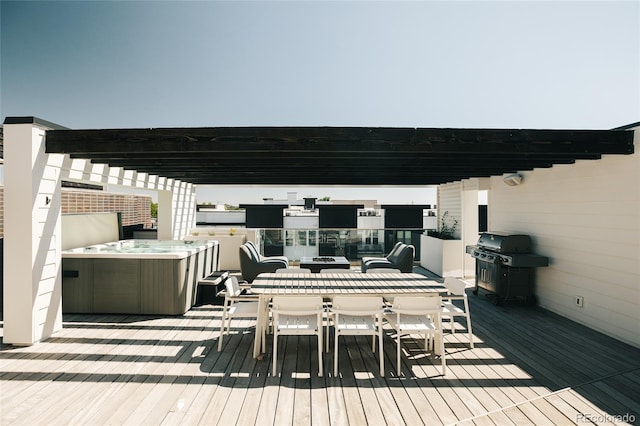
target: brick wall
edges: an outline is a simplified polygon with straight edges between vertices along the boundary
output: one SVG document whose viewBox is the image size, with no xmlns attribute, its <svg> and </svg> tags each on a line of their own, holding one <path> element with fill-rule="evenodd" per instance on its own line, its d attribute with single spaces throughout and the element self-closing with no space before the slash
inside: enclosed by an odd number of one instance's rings
<svg viewBox="0 0 640 426">
<path fill-rule="evenodd" d="M 151 228 L 152 224 L 150 213 L 150 208 L 152 200 L 150 196 L 146 196 L 123 194 L 116 194 L 104 192 L 73 190 L 62 190 L 62 213 L 87 213 L 110 212 L 120 212 L 122 217 L 122 225 L 126 226 L 138 224 L 143 224 L 145 228 Z"/>
<path fill-rule="evenodd" d="M 143 224 L 145 228 L 152 228 L 152 223 L 150 212 L 150 208 L 152 201 L 151 197 L 147 196 L 123 194 L 116 194 L 104 192 L 92 191 L 68 190 L 62 189 L 62 213 L 88 213 L 111 212 L 122 212 L 122 226 Z M 4 237 L 4 187 L 0 185 L 0 238 Z"/>
</svg>

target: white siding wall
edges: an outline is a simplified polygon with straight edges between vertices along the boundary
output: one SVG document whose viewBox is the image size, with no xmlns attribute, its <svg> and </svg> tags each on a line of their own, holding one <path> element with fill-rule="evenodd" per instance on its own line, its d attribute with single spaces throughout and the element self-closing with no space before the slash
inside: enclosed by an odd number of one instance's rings
<svg viewBox="0 0 640 426">
<path fill-rule="evenodd" d="M 441 220 L 444 213 L 448 211 L 450 218 L 458 220 L 458 225 L 455 234 L 456 238 L 460 238 L 461 234 L 461 226 L 460 226 L 462 214 L 462 182 L 454 182 L 456 183 L 443 184 L 438 187 L 438 193 L 437 208 L 438 220 L 437 227 L 440 228 Z"/>
<path fill-rule="evenodd" d="M 455 252 L 449 247 L 450 256 L 448 262 L 450 266 L 446 275 L 472 277 L 475 273 L 475 261 L 465 253 L 465 245 L 476 244 L 478 237 L 478 190 L 481 184 L 485 184 L 484 180 L 470 179 L 463 182 L 458 182 L 445 184 L 438 186 L 437 221 L 436 227 L 440 230 L 444 214 L 448 212 L 448 225 L 452 226 L 454 220 L 458 220 L 454 236 L 462 242 L 448 245 L 456 247 Z M 456 255 L 455 261 L 451 256 Z"/>
<path fill-rule="evenodd" d="M 492 177 L 489 195 L 489 229 L 495 231 L 499 230 L 529 234 L 534 238 L 534 252 L 550 257 L 550 267 L 537 269 L 536 295 L 543 307 L 640 348 L 640 174 L 639 131 L 635 131 L 635 155 L 606 155 L 600 160 L 581 160 L 572 165 L 559 165 L 549 169 L 540 169 L 525 173 L 523 184 L 511 188 L 504 184 L 501 177 Z M 584 297 L 584 307 L 575 306 L 576 295 Z"/>
<path fill-rule="evenodd" d="M 4 154 L 6 162 L 5 213 L 3 296 L 3 342 L 16 345 L 29 345 L 46 338 L 62 328 L 60 257 L 61 246 L 60 195 L 60 171 L 63 155 L 47 155 L 44 151 L 45 128 L 38 125 L 26 124 L 11 124 L 4 127 Z"/>
</svg>

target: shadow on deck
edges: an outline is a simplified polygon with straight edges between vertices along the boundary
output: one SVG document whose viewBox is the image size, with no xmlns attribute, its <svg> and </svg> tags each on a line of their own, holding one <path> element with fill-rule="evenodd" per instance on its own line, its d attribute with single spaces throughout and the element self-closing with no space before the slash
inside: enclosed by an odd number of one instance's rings
<svg viewBox="0 0 640 426">
<path fill-rule="evenodd" d="M 206 305 L 193 309 L 184 316 L 168 317 L 114 315 L 64 315 L 64 329 L 48 341 L 24 349 L 5 345 L 0 347 L 1 424 L 293 424 L 526 424 L 637 423 L 640 410 L 640 350 L 540 308 L 515 305 L 496 306 L 481 296 L 469 296 L 476 346 L 469 350 L 465 332 L 446 336 L 448 376 L 440 377 L 439 360 L 423 352 L 419 341 L 408 342 L 400 375 L 395 372 L 395 347 L 390 328 L 384 342 L 386 375 L 381 378 L 367 338 L 348 337 L 340 347 L 340 375 L 332 377 L 333 353 L 325 354 L 325 375 L 318 378 L 315 340 L 305 337 L 281 338 L 278 376 L 272 376 L 270 355 L 260 362 L 251 358 L 254 320 L 235 320 L 222 352 L 216 352 L 221 310 L 218 306 Z"/>
</svg>

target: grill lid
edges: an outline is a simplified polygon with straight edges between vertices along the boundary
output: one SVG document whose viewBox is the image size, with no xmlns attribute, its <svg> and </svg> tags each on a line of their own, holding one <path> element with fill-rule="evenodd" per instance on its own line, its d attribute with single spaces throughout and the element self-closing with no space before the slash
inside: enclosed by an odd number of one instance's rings
<svg viewBox="0 0 640 426">
<path fill-rule="evenodd" d="M 529 235 L 515 234 L 512 235 L 504 233 L 492 232 L 486 232 L 481 234 L 476 247 L 480 248 L 498 253 L 531 253 L 531 239 Z"/>
</svg>

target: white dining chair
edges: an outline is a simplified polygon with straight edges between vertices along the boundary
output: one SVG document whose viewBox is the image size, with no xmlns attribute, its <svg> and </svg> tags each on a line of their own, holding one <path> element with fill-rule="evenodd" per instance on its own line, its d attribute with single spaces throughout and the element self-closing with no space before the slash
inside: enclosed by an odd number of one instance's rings
<svg viewBox="0 0 640 426">
<path fill-rule="evenodd" d="M 331 298 L 325 298 L 324 300 L 326 311 L 325 310 L 327 323 L 325 343 L 326 343 L 326 352 L 329 353 L 329 324 L 331 313 L 330 309 L 332 305 L 332 301 Z M 320 273 L 325 274 L 360 274 L 360 271 L 353 269 L 331 268 L 325 268 L 320 270 Z"/>
<path fill-rule="evenodd" d="M 235 276 L 230 276 L 225 281 L 225 286 L 223 308 L 220 332 L 218 343 L 218 351 L 221 351 L 222 347 L 224 334 L 229 334 L 230 330 L 231 319 L 236 317 L 243 318 L 258 318 L 258 308 L 259 304 L 257 295 L 247 293 L 241 288 L 237 279 Z M 264 329 L 258 331 L 258 326 L 256 323 L 256 333 L 263 332 L 262 343 L 262 349 L 264 353 L 266 348 L 264 336 Z"/>
<path fill-rule="evenodd" d="M 272 300 L 271 310 L 272 314 L 273 340 L 273 355 L 272 376 L 276 374 L 278 339 L 279 335 L 313 335 L 317 336 L 318 342 L 318 376 L 323 376 L 322 339 L 323 341 L 323 299 L 319 296 L 275 296 Z"/>
<path fill-rule="evenodd" d="M 442 315 L 444 317 L 448 317 L 451 328 L 451 334 L 455 333 L 455 317 L 464 317 L 466 322 L 466 328 L 468 333 L 470 348 L 474 348 L 472 329 L 469 306 L 466 291 L 466 283 L 458 278 L 450 277 L 446 277 L 444 281 L 444 285 L 447 289 L 447 294 L 443 296 Z M 456 300 L 462 301 L 462 307 L 461 307 L 453 303 Z"/>
<path fill-rule="evenodd" d="M 391 309 L 384 315 L 388 322 L 397 334 L 397 374 L 400 375 L 401 371 L 401 335 L 416 334 L 424 335 L 424 342 L 425 352 L 433 348 L 432 342 L 438 345 L 439 352 L 441 357 L 442 375 L 446 376 L 446 366 L 444 344 L 442 333 L 441 308 L 442 298 L 438 296 L 395 296 Z"/>
<path fill-rule="evenodd" d="M 339 337 L 342 335 L 372 335 L 372 350 L 375 354 L 376 338 L 379 340 L 378 348 L 380 371 L 380 375 L 384 377 L 384 364 L 383 341 L 382 329 L 383 329 L 382 315 L 383 311 L 383 302 L 382 297 L 370 296 L 335 296 L 332 302 L 331 315 L 334 331 L 334 377 L 337 377 L 338 371 Z"/>
</svg>

